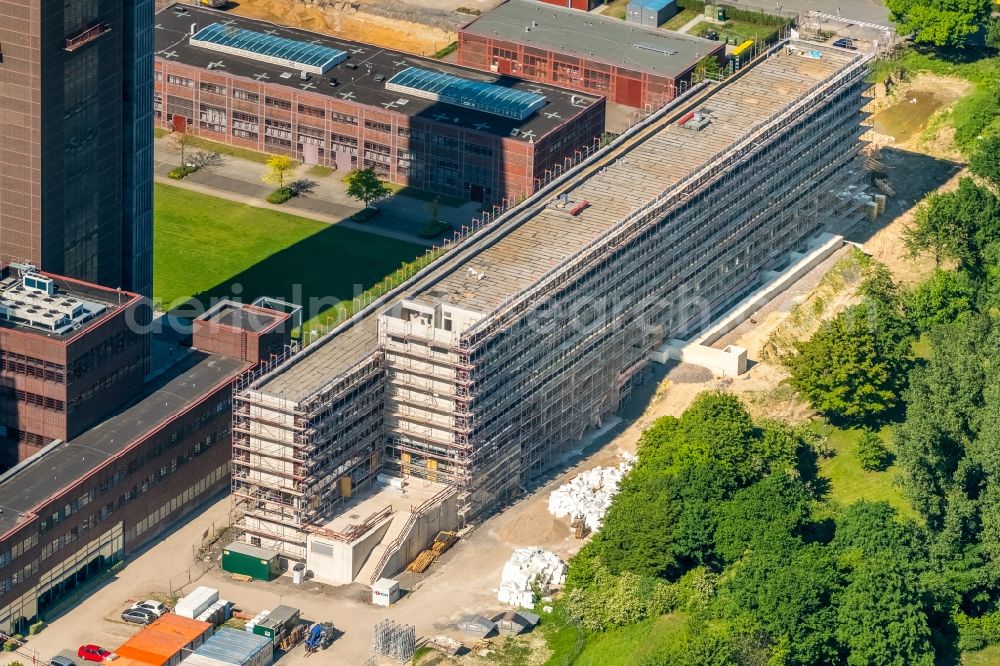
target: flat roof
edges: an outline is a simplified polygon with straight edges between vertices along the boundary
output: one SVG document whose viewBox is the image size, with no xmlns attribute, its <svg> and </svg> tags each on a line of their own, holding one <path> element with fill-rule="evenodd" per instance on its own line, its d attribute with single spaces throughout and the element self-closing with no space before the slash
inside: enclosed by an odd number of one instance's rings
<svg viewBox="0 0 1000 666">
<path fill-rule="evenodd" d="M 636 142 L 611 154 L 624 159 L 607 161 L 607 168 L 588 170 L 563 188 L 571 202 L 589 201 L 590 206 L 576 217 L 569 214 L 570 206 L 560 209 L 551 201 L 534 206 L 477 242 L 469 243 L 443 256 L 429 273 L 400 292 L 383 308 L 360 318 L 346 328 L 310 346 L 266 377 L 254 390 L 267 395 L 298 402 L 312 395 L 376 350 L 379 312 L 404 298 L 428 304 L 450 303 L 485 315 L 538 280 L 643 205 L 744 137 L 751 128 L 769 120 L 813 87 L 850 65 L 859 55 L 806 43 L 802 48 L 822 53 L 818 59 L 792 54 L 784 50 L 753 65 L 737 79 L 722 85 L 696 107 L 711 115 L 711 123 L 701 131 L 685 129 L 672 122 L 640 142 Z M 483 280 L 469 273 L 469 268 L 486 275 Z"/>
<path fill-rule="evenodd" d="M 467 34 L 499 39 L 539 49 L 574 55 L 588 60 L 670 77 L 680 76 L 690 69 L 702 58 L 724 47 L 722 43 L 627 22 L 595 13 L 565 8 L 533 0 L 509 0 L 484 13 L 461 30 Z"/>
<path fill-rule="evenodd" d="M 599 101 L 600 97 L 509 77 L 494 75 L 376 46 L 270 23 L 204 7 L 175 4 L 156 14 L 156 58 L 164 62 L 178 63 L 226 75 L 326 96 L 332 99 L 365 105 L 380 111 L 390 111 L 504 138 L 535 141 L 555 130 Z M 302 69 L 226 52 L 221 52 L 190 44 L 192 24 L 196 30 L 216 23 L 231 30 L 242 29 L 307 44 L 337 49 L 348 54 L 346 59 L 328 69 L 324 75 L 311 74 L 308 80 L 301 79 Z M 517 94 L 544 97 L 544 104 L 522 119 L 498 114 L 388 86 L 389 81 L 410 67 L 462 78 L 474 84 L 494 84 Z M 338 81 L 336 87 L 330 84 L 331 79 Z"/>
<path fill-rule="evenodd" d="M 224 300 L 203 314 L 196 318 L 194 322 L 201 322 L 226 326 L 257 333 L 263 332 L 284 320 L 291 318 L 291 314 L 271 309 L 227 300 Z"/>
<path fill-rule="evenodd" d="M 19 331 L 43 337 L 66 340 L 75 336 L 101 322 L 120 309 L 139 299 L 139 295 L 36 270 L 27 273 L 28 279 L 39 278 L 51 281 L 56 292 L 50 295 L 36 287 L 24 288 L 22 272 L 10 265 L 0 267 L 0 304 L 4 307 L 19 306 L 20 314 L 13 309 L 8 315 L 0 315 L 0 328 Z M 52 315 L 51 322 L 60 321 L 64 323 L 49 330 L 39 325 L 29 324 L 28 320 L 45 322 L 43 315 Z"/>
<path fill-rule="evenodd" d="M 269 649 L 272 639 L 245 631 L 241 631 L 223 626 L 200 646 L 194 650 L 193 654 L 227 663 L 243 666 L 247 658 Z"/>
<path fill-rule="evenodd" d="M 238 359 L 191 350 L 170 367 L 145 386 L 141 397 L 130 406 L 71 440 L 52 444 L 35 457 L 19 464 L 0 477 L 0 535 L 5 534 L 16 526 L 34 510 L 64 489 L 75 484 L 89 472 L 127 448 L 147 433 L 199 399 L 216 386 L 234 379 L 250 365 Z"/>
<path fill-rule="evenodd" d="M 114 651 L 122 657 L 142 660 L 150 664 L 165 664 L 180 652 L 207 632 L 211 632 L 215 628 L 211 623 L 187 618 L 171 613 L 165 613 L 152 623 L 144 627 Z"/>
</svg>

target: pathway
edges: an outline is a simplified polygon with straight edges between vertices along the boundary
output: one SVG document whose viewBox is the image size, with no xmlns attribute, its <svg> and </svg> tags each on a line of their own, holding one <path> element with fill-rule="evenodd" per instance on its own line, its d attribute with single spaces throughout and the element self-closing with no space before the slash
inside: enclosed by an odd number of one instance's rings
<svg viewBox="0 0 1000 666">
<path fill-rule="evenodd" d="M 348 228 L 431 247 L 435 245 L 435 241 L 421 238 L 412 232 L 394 230 L 394 227 L 414 227 L 414 221 L 399 219 L 383 211 L 371 221 L 366 223 L 359 223 L 349 219 L 354 210 L 334 215 L 319 212 L 314 209 L 320 206 L 293 206 L 288 204 L 278 205 L 270 204 L 261 196 L 242 194 L 232 189 L 219 189 L 218 187 L 192 182 L 194 177 L 190 176 L 180 182 L 158 174 L 154 178 L 156 182 L 255 207 L 274 210 L 330 224 L 335 224 Z M 302 204 L 310 200 L 304 197 L 295 198 L 295 202 Z M 331 210 L 333 206 L 328 206 L 326 210 Z M 264 188 L 266 197 L 268 188 Z"/>
<path fill-rule="evenodd" d="M 686 34 L 691 29 L 699 23 L 706 19 L 706 18 L 703 14 L 699 14 L 690 20 L 678 29 L 677 32 Z"/>
<path fill-rule="evenodd" d="M 236 157 L 224 156 L 222 165 L 190 175 L 182 181 L 164 180 L 171 169 L 179 164 L 179 157 L 167 139 L 154 140 L 154 170 L 157 180 L 228 199 L 262 207 L 273 208 L 334 224 L 340 224 L 368 232 L 397 238 L 429 246 L 435 243 L 418 237 L 417 232 L 430 219 L 431 203 L 398 193 L 378 202 L 380 215 L 368 223 L 358 224 L 345 219 L 364 207 L 346 194 L 346 187 L 336 172 L 326 176 L 313 176 L 307 173 L 309 167 L 301 166 L 289 177 L 289 181 L 304 179 L 313 181 L 315 185 L 310 193 L 296 198 L 292 207 L 288 203 L 278 207 L 265 203 L 264 198 L 274 188 L 261 181 L 267 169 L 265 165 Z M 460 206 L 438 205 L 438 217 L 457 228 L 468 223 L 478 212 L 480 204 L 468 202 Z"/>
</svg>

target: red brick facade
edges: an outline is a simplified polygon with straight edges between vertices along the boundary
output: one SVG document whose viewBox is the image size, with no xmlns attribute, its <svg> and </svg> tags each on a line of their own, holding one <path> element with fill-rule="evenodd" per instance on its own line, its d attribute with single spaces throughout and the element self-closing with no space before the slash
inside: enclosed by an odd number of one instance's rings
<svg viewBox="0 0 1000 666">
<path fill-rule="evenodd" d="M 298 91 L 283 85 L 247 79 L 157 58 L 154 109 L 156 126 L 190 132 L 210 140 L 269 153 L 285 154 L 303 160 L 304 145 L 316 146 L 319 164 L 344 170 L 372 167 L 390 182 L 476 201 L 497 201 L 531 194 L 546 171 L 599 139 L 604 129 L 605 100 L 599 99 L 551 131 L 530 141 L 506 137 L 400 112 L 373 107 L 306 90 Z"/>
<path fill-rule="evenodd" d="M 55 439 L 66 440 L 76 436 L 113 413 L 134 397 L 142 385 L 145 359 L 144 335 L 135 331 L 136 310 L 140 305 L 140 296 L 106 289 L 55 276 L 66 287 L 76 286 L 85 292 L 72 291 L 70 295 L 85 298 L 90 294 L 106 303 L 110 300 L 107 311 L 75 333 L 58 336 L 28 327 L 5 325 L 0 328 L 0 418 L 3 465 L 9 466 L 31 455 Z"/>
<path fill-rule="evenodd" d="M 604 4 L 604 0 L 541 0 L 539 1 L 558 6 L 584 11 L 590 11 Z"/>
<path fill-rule="evenodd" d="M 459 32 L 458 64 L 480 70 L 497 73 L 604 96 L 611 102 L 637 108 L 656 109 L 669 102 L 690 84 L 691 75 L 696 63 L 692 62 L 690 68 L 673 77 L 628 69 L 611 63 L 605 63 L 578 55 L 558 52 L 532 46 L 528 43 L 518 43 L 471 34 L 463 30 Z M 725 46 L 719 43 L 713 56 L 724 53 Z"/>
</svg>

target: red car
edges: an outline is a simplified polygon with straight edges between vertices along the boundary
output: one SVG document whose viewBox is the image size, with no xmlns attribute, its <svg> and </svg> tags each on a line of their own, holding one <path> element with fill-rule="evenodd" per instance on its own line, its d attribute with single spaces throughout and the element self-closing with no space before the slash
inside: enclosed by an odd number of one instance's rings
<svg viewBox="0 0 1000 666">
<path fill-rule="evenodd" d="M 93 644 L 82 645 L 78 650 L 78 657 L 88 661 L 98 662 L 109 661 L 116 659 L 118 655 Z"/>
</svg>

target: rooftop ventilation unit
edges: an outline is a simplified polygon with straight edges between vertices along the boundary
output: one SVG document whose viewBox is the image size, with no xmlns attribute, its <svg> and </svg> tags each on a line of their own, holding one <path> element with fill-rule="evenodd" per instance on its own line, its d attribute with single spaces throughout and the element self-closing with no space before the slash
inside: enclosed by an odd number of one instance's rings
<svg viewBox="0 0 1000 666">
<path fill-rule="evenodd" d="M 651 44 L 641 43 L 636 43 L 633 47 L 640 49 L 648 50 L 670 56 L 679 54 L 677 50 Z"/>
</svg>

